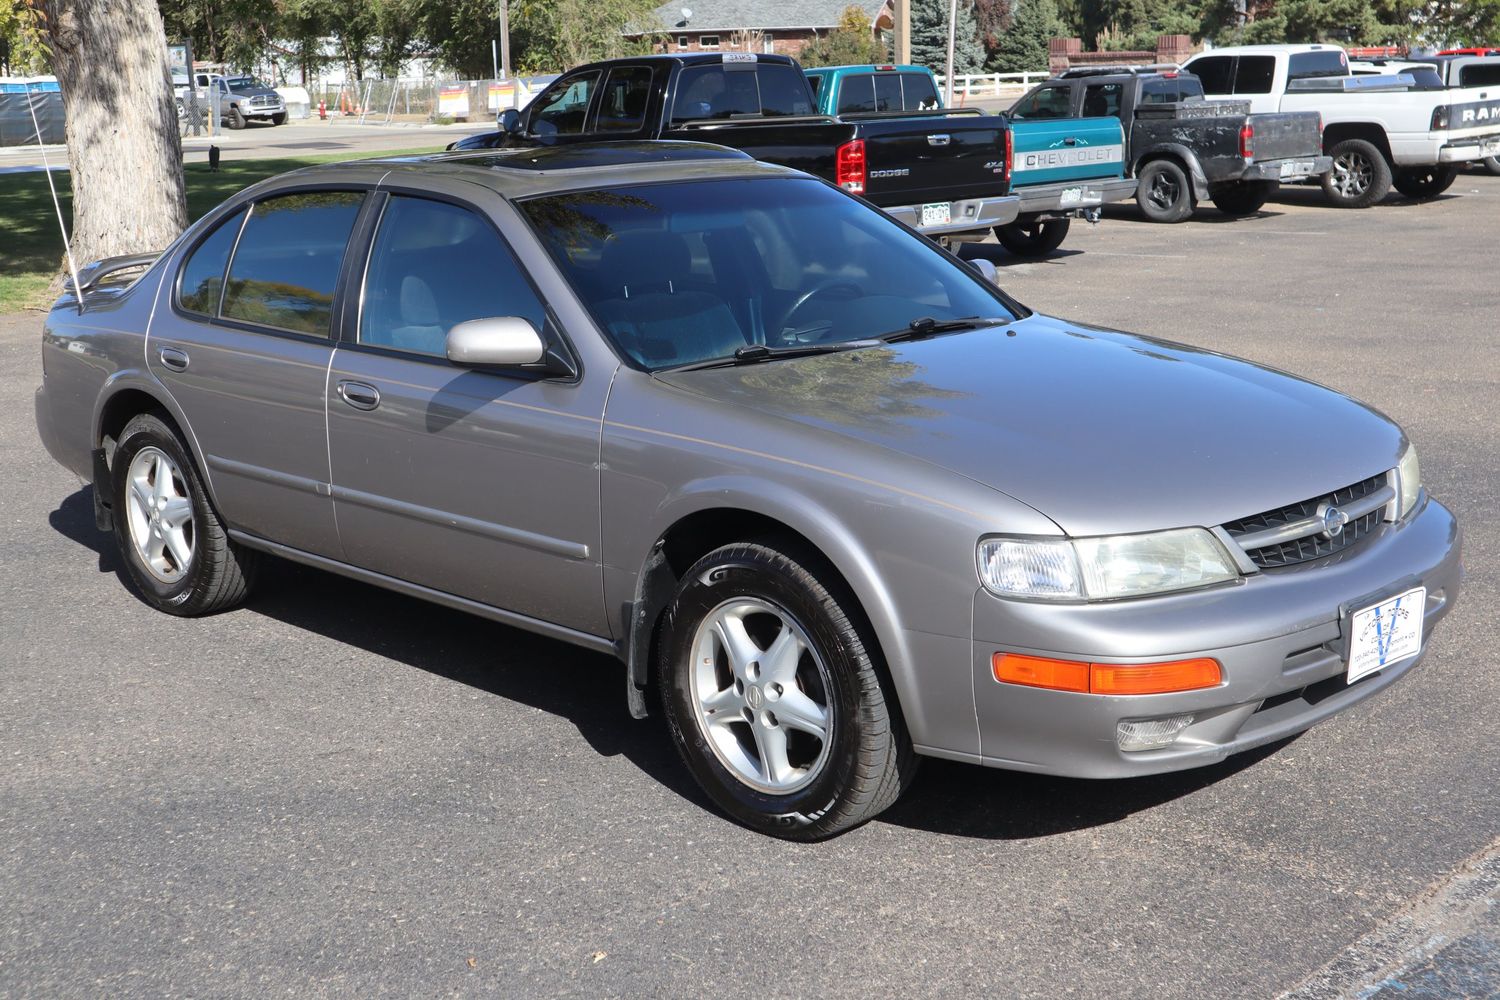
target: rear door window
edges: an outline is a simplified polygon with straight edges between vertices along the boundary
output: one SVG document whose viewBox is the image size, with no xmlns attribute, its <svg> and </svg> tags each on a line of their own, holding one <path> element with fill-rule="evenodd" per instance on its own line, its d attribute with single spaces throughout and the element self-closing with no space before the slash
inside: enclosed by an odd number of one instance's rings
<svg viewBox="0 0 1500 1000">
<path fill-rule="evenodd" d="M 1495 63 L 1473 64 L 1460 67 L 1460 87 L 1475 87 L 1500 85 L 1500 62 Z"/>
<path fill-rule="evenodd" d="M 1030 120 L 1058 119 L 1071 117 L 1071 87 L 1067 85 L 1046 86 L 1023 98 L 1008 112 L 1012 118 Z"/>
<path fill-rule="evenodd" d="M 1275 56 L 1240 56 L 1236 68 L 1233 94 L 1239 95 L 1271 94 L 1275 68 Z"/>
<path fill-rule="evenodd" d="M 1191 73 L 1198 77 L 1206 94 L 1226 95 L 1233 93 L 1234 67 L 1235 56 L 1206 56 L 1192 61 L 1188 68 Z"/>
<path fill-rule="evenodd" d="M 1089 85 L 1085 88 L 1082 112 L 1084 117 L 1120 117 L 1122 84 L 1115 83 Z"/>
<path fill-rule="evenodd" d="M 364 196 L 361 192 L 325 191 L 290 194 L 256 202 L 241 234 L 229 268 L 222 310 L 222 317 L 282 330 L 321 337 L 329 337 L 334 296 L 346 246 Z"/>
</svg>

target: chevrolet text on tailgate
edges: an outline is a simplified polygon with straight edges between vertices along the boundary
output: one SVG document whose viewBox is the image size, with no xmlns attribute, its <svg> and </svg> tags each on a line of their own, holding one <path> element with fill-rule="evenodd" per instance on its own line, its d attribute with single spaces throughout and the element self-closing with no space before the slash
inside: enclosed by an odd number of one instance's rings
<svg viewBox="0 0 1500 1000">
<path fill-rule="evenodd" d="M 962 262 L 870 205 L 814 177 L 709 144 L 638 142 L 503 150 L 330 164 L 263 181 L 208 213 L 160 256 L 92 265 L 45 318 L 36 424 L 54 459 L 93 483 L 97 525 L 112 532 L 129 580 L 148 604 L 175 616 L 221 612 L 244 600 L 266 555 L 290 559 L 618 657 L 625 704 L 640 717 L 654 704 L 687 768 L 718 807 L 752 828 L 796 840 L 830 836 L 867 820 L 897 800 L 922 755 L 1060 775 L 1109 779 L 1196 767 L 1297 733 L 1390 687 L 1416 667 L 1462 584 L 1459 524 L 1424 488 L 1414 446 L 1391 420 L 1338 392 L 1242 360 L 1035 314 L 994 287 L 992 269 Z M 147 266 L 130 285 L 107 285 L 113 271 Z M 1336 448 L 1296 448 L 1311 426 Z"/>
<path fill-rule="evenodd" d="M 938 238 L 963 233 L 982 233 L 1016 218 L 1018 200 L 1009 195 L 1005 153 L 1009 132 L 1005 118 L 971 111 L 922 110 L 836 118 L 818 113 L 813 91 L 796 62 L 785 56 L 738 53 L 691 53 L 613 60 L 579 67 L 563 75 L 521 111 L 502 114 L 502 130 L 457 141 L 449 149 L 532 147 L 606 141 L 674 139 L 708 142 L 742 150 L 761 160 L 789 166 L 817 175 L 861 196 L 925 234 Z"/>
</svg>

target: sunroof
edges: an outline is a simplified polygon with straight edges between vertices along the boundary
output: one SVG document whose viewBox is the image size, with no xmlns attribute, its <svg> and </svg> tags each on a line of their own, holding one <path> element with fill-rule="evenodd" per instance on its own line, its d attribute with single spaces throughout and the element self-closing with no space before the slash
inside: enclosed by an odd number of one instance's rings
<svg viewBox="0 0 1500 1000">
<path fill-rule="evenodd" d="M 480 166 L 536 171 L 573 169 L 662 162 L 747 160 L 752 158 L 740 151 L 705 143 L 674 141 L 640 141 L 611 143 L 584 143 L 535 148 L 489 151 L 483 156 L 463 156 L 462 163 Z"/>
</svg>

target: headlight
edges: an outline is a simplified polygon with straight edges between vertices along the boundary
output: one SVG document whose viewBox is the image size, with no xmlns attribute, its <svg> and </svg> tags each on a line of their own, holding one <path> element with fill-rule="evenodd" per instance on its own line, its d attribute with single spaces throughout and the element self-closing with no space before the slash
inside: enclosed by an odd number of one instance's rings
<svg viewBox="0 0 1500 1000">
<path fill-rule="evenodd" d="M 1405 517 L 1417 506 L 1421 491 L 1421 478 L 1418 458 L 1414 446 L 1408 443 L 1397 465 L 1398 520 Z"/>
<path fill-rule="evenodd" d="M 977 548 L 979 575 L 986 589 L 1000 596 L 1060 600 L 1095 600 L 1131 597 L 1189 589 L 1237 579 L 1239 574 L 1231 557 L 1213 535 L 1199 527 L 1154 533 L 1068 540 L 995 538 L 982 540 Z"/>
</svg>

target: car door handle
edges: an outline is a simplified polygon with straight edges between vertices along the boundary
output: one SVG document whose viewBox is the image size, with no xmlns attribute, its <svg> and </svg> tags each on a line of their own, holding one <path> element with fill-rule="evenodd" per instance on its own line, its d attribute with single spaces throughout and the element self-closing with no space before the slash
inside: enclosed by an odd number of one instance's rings
<svg viewBox="0 0 1500 1000">
<path fill-rule="evenodd" d="M 340 381 L 337 385 L 337 392 L 344 401 L 353 407 L 364 410 L 374 410 L 380 404 L 380 392 L 374 387 L 363 383 L 348 381 Z"/>
<path fill-rule="evenodd" d="M 183 351 L 169 347 L 164 347 L 159 352 L 159 357 L 163 365 L 170 370 L 177 372 L 185 371 L 189 364 L 189 356 Z"/>
<path fill-rule="evenodd" d="M 947 134 L 934 134 L 928 136 L 927 140 L 930 145 L 936 147 L 940 147 L 949 145 L 951 141 L 951 136 Z"/>
</svg>

